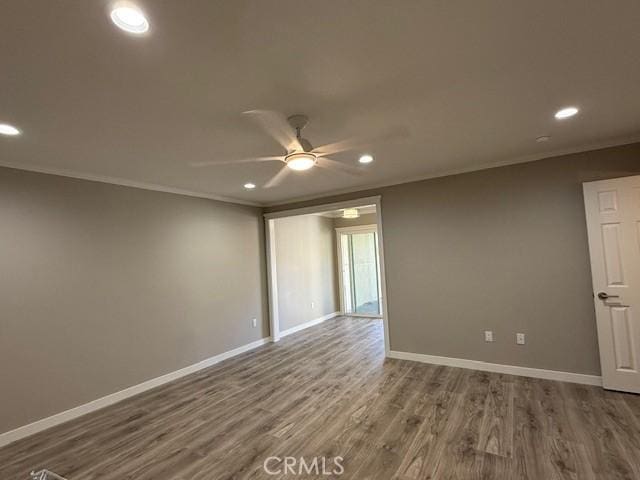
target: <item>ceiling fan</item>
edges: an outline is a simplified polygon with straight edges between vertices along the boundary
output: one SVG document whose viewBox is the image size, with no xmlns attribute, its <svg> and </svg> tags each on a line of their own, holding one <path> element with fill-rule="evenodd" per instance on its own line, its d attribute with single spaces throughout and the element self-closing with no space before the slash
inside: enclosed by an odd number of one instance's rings
<svg viewBox="0 0 640 480">
<path fill-rule="evenodd" d="M 329 155 L 362 147 L 375 141 L 382 141 L 398 134 L 397 130 L 368 139 L 363 138 L 344 140 L 314 148 L 308 139 L 302 137 L 301 132 L 308 123 L 307 115 L 298 114 L 287 117 L 275 111 L 263 110 L 252 110 L 243 113 L 253 119 L 288 152 L 284 155 L 269 156 L 222 161 L 211 161 L 192 163 L 193 167 L 203 167 L 217 165 L 257 162 L 278 161 L 285 164 L 280 171 L 263 185 L 264 189 L 274 187 L 281 183 L 291 171 L 303 171 L 316 167 L 334 170 L 353 175 L 362 175 L 362 170 L 327 157 Z"/>
</svg>

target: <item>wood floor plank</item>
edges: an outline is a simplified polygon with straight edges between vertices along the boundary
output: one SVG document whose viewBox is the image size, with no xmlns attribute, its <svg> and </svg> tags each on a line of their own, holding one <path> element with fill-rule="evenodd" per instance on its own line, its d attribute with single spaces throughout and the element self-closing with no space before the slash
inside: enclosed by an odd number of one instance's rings
<svg viewBox="0 0 640 480">
<path fill-rule="evenodd" d="M 484 452 L 509 458 L 512 456 L 513 442 L 514 412 L 514 383 L 505 375 L 494 375 L 490 377 L 489 390 L 485 400 L 484 412 L 479 431 L 479 437 L 477 449 Z"/>
<path fill-rule="evenodd" d="M 464 386 L 456 409 L 448 419 L 449 429 L 444 439 L 445 446 L 444 451 L 444 457 L 432 471 L 432 478 L 446 478 L 450 473 L 452 478 L 467 478 L 477 467 L 478 450 L 476 448 L 480 439 L 480 429 L 489 388 L 490 376 L 487 372 L 471 371 L 465 371 L 465 377 Z"/>
</svg>

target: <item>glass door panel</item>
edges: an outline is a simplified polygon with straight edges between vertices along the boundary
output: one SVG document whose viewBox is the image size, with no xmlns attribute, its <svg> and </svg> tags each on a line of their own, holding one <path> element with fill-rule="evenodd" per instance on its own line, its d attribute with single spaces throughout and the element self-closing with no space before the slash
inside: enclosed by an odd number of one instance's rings
<svg viewBox="0 0 640 480">
<path fill-rule="evenodd" d="M 376 252 L 376 243 L 375 232 L 368 233 L 359 233 L 351 235 L 353 273 L 352 283 L 353 287 L 353 302 L 355 313 L 370 314 L 375 315 L 379 314 L 378 287 Z"/>
<path fill-rule="evenodd" d="M 366 231 L 362 232 L 341 233 L 341 249 L 340 254 L 343 291 L 343 307 L 346 313 L 376 316 L 381 315 L 380 304 L 380 293 L 377 242 L 377 233 L 373 231 Z"/>
</svg>

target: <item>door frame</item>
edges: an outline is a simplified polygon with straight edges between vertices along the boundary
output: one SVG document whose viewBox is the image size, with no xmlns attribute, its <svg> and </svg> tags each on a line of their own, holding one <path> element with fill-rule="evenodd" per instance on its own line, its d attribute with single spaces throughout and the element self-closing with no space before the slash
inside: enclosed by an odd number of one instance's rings
<svg viewBox="0 0 640 480">
<path fill-rule="evenodd" d="M 377 234 L 377 224 L 370 224 L 368 225 L 362 225 L 342 227 L 335 228 L 336 234 L 336 258 L 339 276 L 339 292 L 340 308 L 341 312 L 345 313 L 344 302 L 345 292 L 342 272 L 341 268 L 342 262 L 342 246 L 341 235 L 351 233 L 363 233 L 372 232 Z M 376 246 L 376 267 L 378 278 L 377 285 L 379 301 L 382 305 L 382 297 L 380 257 L 377 243 Z M 374 315 L 370 314 L 348 313 L 349 316 L 372 318 L 382 318 L 382 314 Z"/>
<path fill-rule="evenodd" d="M 269 213 L 264 214 L 267 264 L 267 275 L 269 306 L 269 314 L 271 341 L 276 342 L 280 339 L 280 330 L 278 312 L 278 296 L 276 255 L 275 244 L 275 219 L 317 213 L 333 210 L 358 207 L 375 204 L 378 236 L 378 252 L 380 267 L 380 281 L 382 308 L 383 331 L 385 352 L 385 356 L 389 356 L 390 351 L 388 301 L 386 279 L 382 219 L 382 197 L 378 196 L 365 197 L 339 202 L 320 204 L 312 206 Z"/>
</svg>

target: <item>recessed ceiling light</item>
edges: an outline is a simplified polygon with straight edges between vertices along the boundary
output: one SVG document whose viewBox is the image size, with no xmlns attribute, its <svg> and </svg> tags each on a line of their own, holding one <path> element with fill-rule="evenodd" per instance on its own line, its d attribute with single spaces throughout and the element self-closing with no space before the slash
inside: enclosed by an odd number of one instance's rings
<svg viewBox="0 0 640 480">
<path fill-rule="evenodd" d="M 250 183 L 245 183 L 244 186 L 245 189 L 255 189 L 256 187 L 256 185 L 252 183 L 248 182 Z"/>
<path fill-rule="evenodd" d="M 21 132 L 19 129 L 11 125 L 7 124 L 0 124 L 0 134 L 8 136 L 15 136 L 20 134 Z"/>
<path fill-rule="evenodd" d="M 132 5 L 121 5 L 114 7 L 110 14 L 111 19 L 116 26 L 127 32 L 140 35 L 146 33 L 149 29 L 149 22 L 141 10 Z"/>
<path fill-rule="evenodd" d="M 536 142 L 541 143 L 543 143 L 549 141 L 551 138 L 551 136 L 547 135 L 543 135 L 536 138 Z"/>
<path fill-rule="evenodd" d="M 567 107 L 560 110 L 555 113 L 555 118 L 558 119 L 563 119 L 571 117 L 577 114 L 579 110 L 578 108 L 571 106 L 572 107 Z"/>
<path fill-rule="evenodd" d="M 366 154 L 363 155 L 359 157 L 359 163 L 364 164 L 372 163 L 373 159 L 372 155 Z"/>
<path fill-rule="evenodd" d="M 294 170 L 300 171 L 307 170 L 311 168 L 315 165 L 317 158 L 313 153 L 294 153 L 289 155 L 284 159 L 288 167 Z"/>
</svg>

